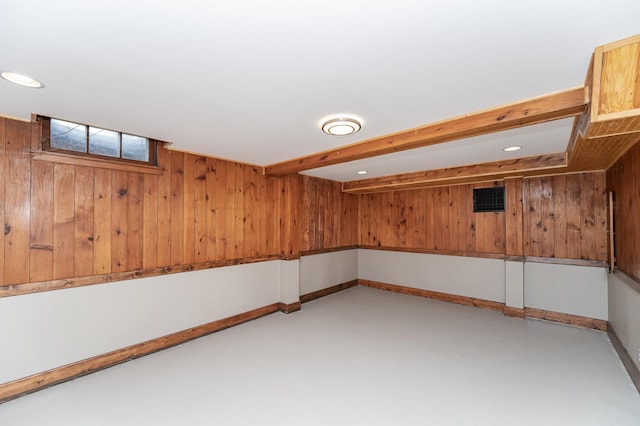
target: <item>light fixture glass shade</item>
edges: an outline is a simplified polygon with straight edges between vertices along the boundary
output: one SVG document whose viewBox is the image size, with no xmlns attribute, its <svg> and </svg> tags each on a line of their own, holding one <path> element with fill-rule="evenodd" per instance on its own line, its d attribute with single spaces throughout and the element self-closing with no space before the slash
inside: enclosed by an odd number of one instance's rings
<svg viewBox="0 0 640 426">
<path fill-rule="evenodd" d="M 509 146 L 511 147 L 507 147 L 503 148 L 503 151 L 508 152 L 518 151 L 518 150 L 522 149 L 522 146 Z"/>
<path fill-rule="evenodd" d="M 323 121 L 321 127 L 323 132 L 332 135 L 339 136 L 343 136 L 352 134 L 357 132 L 362 128 L 361 122 L 357 119 L 350 117 L 332 117 Z"/>
<path fill-rule="evenodd" d="M 11 72 L 5 71 L 0 73 L 0 76 L 6 80 L 16 84 L 32 88 L 43 88 L 44 84 L 37 80 L 28 76 Z"/>
</svg>

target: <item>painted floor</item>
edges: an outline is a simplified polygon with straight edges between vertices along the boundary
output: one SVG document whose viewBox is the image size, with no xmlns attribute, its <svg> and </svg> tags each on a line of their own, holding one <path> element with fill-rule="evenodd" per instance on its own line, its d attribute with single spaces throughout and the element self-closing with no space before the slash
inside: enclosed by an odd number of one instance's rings
<svg viewBox="0 0 640 426">
<path fill-rule="evenodd" d="M 0 425 L 263 425 L 290 424 L 321 425 L 640 425 L 640 398 L 605 333 L 539 321 L 508 318 L 499 313 L 367 288 L 357 287 L 305 304 L 300 312 L 288 315 L 278 313 L 148 356 L 26 396 L 0 405 Z"/>
</svg>

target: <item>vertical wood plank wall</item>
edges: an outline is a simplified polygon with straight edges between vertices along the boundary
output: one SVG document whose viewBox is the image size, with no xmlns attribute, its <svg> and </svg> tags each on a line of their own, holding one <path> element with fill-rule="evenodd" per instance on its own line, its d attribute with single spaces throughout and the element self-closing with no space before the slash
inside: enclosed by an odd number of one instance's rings
<svg viewBox="0 0 640 426">
<path fill-rule="evenodd" d="M 473 188 L 487 187 L 492 184 L 466 184 L 468 185 L 451 186 L 360 195 L 360 244 L 364 246 L 372 246 L 460 253 L 482 253 L 505 254 L 505 212 L 473 213 Z M 502 182 L 495 182 L 496 186 Z"/>
<path fill-rule="evenodd" d="M 341 192 L 341 183 L 333 181 L 305 176 L 301 176 L 302 190 L 302 207 L 300 228 L 301 238 L 301 244 L 300 248 L 301 252 L 341 247 L 354 246 L 358 244 L 357 222 L 358 212 L 358 196 Z"/>
<path fill-rule="evenodd" d="M 361 195 L 359 203 L 359 244 L 363 246 L 423 250 L 456 254 L 500 254 L 515 256 L 607 261 L 605 172 L 579 174 L 504 180 L 481 184 L 471 184 Z M 473 189 L 493 185 L 506 185 L 506 211 L 502 213 L 473 213 Z"/>
<path fill-rule="evenodd" d="M 161 175 L 33 160 L 31 152 L 31 132 L 39 129 L 37 124 L 0 118 L 0 217 L 4 226 L 0 239 L 0 286 L 9 285 L 210 262 L 277 257 L 290 258 L 299 256 L 300 244 L 307 250 L 324 249 L 346 244 L 355 245 L 357 204 L 355 196 L 341 193 L 334 183 L 295 175 L 278 178 L 265 177 L 258 167 L 159 148 L 158 165 L 166 170 Z M 300 225 L 304 230 L 305 240 L 301 243 Z M 324 208 L 336 209 L 332 214 Z M 301 191 L 309 192 L 303 198 Z"/>
<path fill-rule="evenodd" d="M 613 165 L 607 172 L 607 189 L 614 192 L 615 198 L 614 204 L 615 248 L 616 265 L 623 272 L 636 280 L 640 281 L 640 160 L 640 144 L 636 144 Z"/>
<path fill-rule="evenodd" d="M 264 177 L 258 167 L 159 148 L 158 163 L 166 171 L 159 175 L 34 160 L 31 152 L 38 144 L 39 125 L 0 117 L 0 216 L 4 224 L 0 239 L 0 286 L 210 262 L 269 257 L 296 258 L 302 252 L 354 246 L 414 249 L 456 254 L 519 255 L 605 261 L 607 255 L 605 172 L 507 180 L 507 213 L 472 213 L 472 188 L 505 184 L 501 181 L 361 195 L 343 194 L 339 183 L 306 176 Z M 619 251 L 621 264 L 640 275 L 637 254 L 624 246 Z M 628 153 L 623 175 L 611 169 L 612 186 L 633 172 Z M 524 207 L 521 212 L 509 210 L 523 199 Z M 637 219 L 629 212 L 630 219 L 620 220 L 622 227 Z M 519 221 L 523 223 L 521 235 L 514 233 Z"/>
</svg>

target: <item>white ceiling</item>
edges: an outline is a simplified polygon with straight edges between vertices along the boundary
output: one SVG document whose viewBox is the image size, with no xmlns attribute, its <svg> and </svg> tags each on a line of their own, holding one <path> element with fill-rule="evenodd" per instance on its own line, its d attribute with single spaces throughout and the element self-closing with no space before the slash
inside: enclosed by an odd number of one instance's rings
<svg viewBox="0 0 640 426">
<path fill-rule="evenodd" d="M 582 85 L 594 47 L 639 33 L 640 2 L 636 0 L 539 0 L 534 2 L 459 0 L 386 1 L 362 0 L 286 1 L 122 1 L 96 2 L 61 0 L 56 2 L 22 1 L 4 2 L 0 19 L 0 69 L 28 74 L 45 82 L 45 89 L 28 89 L 0 80 L 0 115 L 28 118 L 32 112 L 174 142 L 173 148 L 262 165 L 266 165 L 483 109 Z M 572 120 L 563 121 L 367 160 L 315 170 L 307 173 L 338 180 L 361 179 L 354 171 L 368 169 L 367 177 L 503 159 L 501 148 L 515 140 L 526 148 L 514 155 L 525 156 L 565 150 Z M 329 137 L 319 130 L 320 119 L 334 113 L 350 113 L 364 118 L 364 129 L 351 137 Z"/>
</svg>

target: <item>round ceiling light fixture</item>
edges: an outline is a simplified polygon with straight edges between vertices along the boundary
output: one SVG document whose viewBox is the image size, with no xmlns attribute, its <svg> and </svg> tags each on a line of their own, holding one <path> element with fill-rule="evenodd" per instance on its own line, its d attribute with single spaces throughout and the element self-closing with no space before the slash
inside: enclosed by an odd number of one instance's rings
<svg viewBox="0 0 640 426">
<path fill-rule="evenodd" d="M 503 148 L 503 151 L 508 152 L 518 151 L 519 150 L 523 148 L 522 146 L 509 146 L 511 147 L 507 147 Z"/>
<path fill-rule="evenodd" d="M 31 77 L 22 74 L 6 71 L 0 73 L 1 77 L 6 80 L 15 84 L 21 85 L 26 87 L 35 88 L 43 88 L 45 84 Z"/>
<path fill-rule="evenodd" d="M 337 116 L 328 117 L 321 121 L 321 127 L 322 131 L 330 135 L 339 136 L 346 136 L 358 132 L 362 127 L 362 121 L 358 118 L 351 116 L 339 115 Z"/>
</svg>

